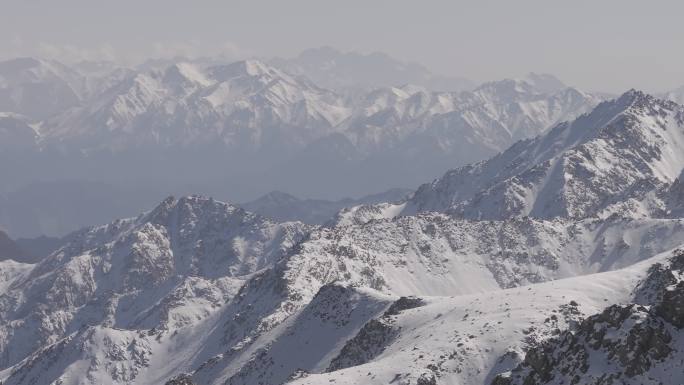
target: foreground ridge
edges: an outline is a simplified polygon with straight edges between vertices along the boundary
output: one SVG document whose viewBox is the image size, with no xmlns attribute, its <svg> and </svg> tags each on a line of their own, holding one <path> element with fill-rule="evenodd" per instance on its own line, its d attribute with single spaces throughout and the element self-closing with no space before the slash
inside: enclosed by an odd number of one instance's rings
<svg viewBox="0 0 684 385">
<path fill-rule="evenodd" d="M 660 384 L 664 383 L 673 384 L 680 380 L 683 365 L 684 332 L 684 251 L 678 249 L 671 258 L 663 264 L 659 263 L 652 266 L 647 277 L 636 288 L 636 298 L 640 303 L 610 306 L 600 313 L 584 320 L 574 330 L 565 332 L 532 348 L 521 364 L 510 372 L 496 377 L 491 385 L 536 384 Z"/>
</svg>

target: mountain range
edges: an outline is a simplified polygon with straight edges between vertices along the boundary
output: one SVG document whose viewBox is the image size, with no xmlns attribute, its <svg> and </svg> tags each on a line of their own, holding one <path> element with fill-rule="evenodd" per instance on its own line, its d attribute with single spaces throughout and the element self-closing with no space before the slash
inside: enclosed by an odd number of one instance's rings
<svg viewBox="0 0 684 385">
<path fill-rule="evenodd" d="M 28 58 L 0 63 L 0 94 L 9 95 L 0 105 L 0 171 L 5 179 L 0 194 L 0 215 L 10 234 L 17 237 L 61 236 L 83 225 L 105 221 L 110 217 L 72 218 L 39 215 L 29 224 L 11 212 L 23 194 L 38 195 L 55 184 L 57 197 L 71 207 L 80 200 L 59 187 L 64 184 L 79 186 L 86 196 L 98 196 L 101 185 L 117 194 L 117 211 L 132 214 L 168 194 L 202 193 L 242 203 L 273 191 L 285 191 L 296 196 L 336 201 L 348 197 L 359 197 L 395 188 L 409 188 L 437 177 L 445 169 L 489 158 L 517 141 L 539 135 L 559 123 L 588 112 L 605 97 L 570 88 L 552 76 L 535 74 L 465 87 L 452 86 L 418 65 L 403 64 L 383 54 L 366 55 L 323 49 L 306 52 L 294 59 L 245 60 L 231 63 L 207 60 L 173 60 L 130 68 L 117 68 L 110 65 L 64 65 L 53 61 Z M 332 78 L 353 80 L 339 85 L 324 81 L 326 72 Z M 386 74 L 388 78 L 367 77 L 371 68 Z M 35 212 L 50 213 L 50 208 L 36 207 Z M 442 90 L 434 84 L 449 86 Z"/>
<path fill-rule="evenodd" d="M 11 259 L 0 260 L 0 378 L 4 384 L 165 384 L 169 385 L 260 384 L 569 384 L 678 384 L 684 361 L 684 263 L 683 106 L 632 89 L 617 98 L 602 102 L 572 121 L 560 123 L 532 139 L 521 139 L 489 159 L 454 168 L 406 197 L 383 203 L 368 202 L 342 209 L 323 225 L 271 220 L 234 205 L 199 196 L 170 197 L 138 216 L 80 230 L 67 236 L 59 249 L 34 264 Z M 294 200 L 279 193 L 252 203 L 255 208 L 287 207 Z"/>
<path fill-rule="evenodd" d="M 684 108 L 674 102 L 663 100 L 635 90 L 631 90 L 618 98 L 599 104 L 592 112 L 583 115 L 573 121 L 559 124 L 542 136 L 517 142 L 508 149 L 487 160 L 454 169 L 431 182 L 423 185 L 408 199 L 393 205 L 383 204 L 377 207 L 358 207 L 342 212 L 339 221 L 360 221 L 388 215 L 406 215 L 427 211 L 447 212 L 459 218 L 483 220 L 500 220 L 519 217 L 584 219 L 588 217 L 609 218 L 613 216 L 648 217 L 667 217 L 679 209 L 679 195 L 684 158 L 681 148 L 684 144 Z"/>
</svg>

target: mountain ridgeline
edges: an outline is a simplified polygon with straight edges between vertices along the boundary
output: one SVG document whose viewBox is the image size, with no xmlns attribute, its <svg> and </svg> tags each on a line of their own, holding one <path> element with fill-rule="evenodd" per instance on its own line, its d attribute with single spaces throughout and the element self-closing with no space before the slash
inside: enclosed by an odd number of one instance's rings
<svg viewBox="0 0 684 385">
<path fill-rule="evenodd" d="M 246 202 L 273 191 L 285 191 L 296 196 L 336 201 L 346 197 L 358 197 L 398 188 L 411 188 L 439 176 L 444 170 L 491 157 L 518 140 L 533 137 L 555 125 L 590 111 L 603 97 L 569 87 L 549 75 L 531 74 L 522 78 L 489 82 L 479 86 L 440 88 L 434 84 L 449 85 L 422 67 L 402 63 L 383 55 L 344 54 L 327 48 L 290 60 L 247 60 L 231 63 L 173 60 L 143 66 L 93 71 L 84 65 L 68 66 L 49 60 L 21 59 L 0 63 L 0 101 L 0 170 L 4 181 L 0 194 L 0 218 L 13 237 L 61 236 L 86 224 L 104 222 L 117 213 L 132 215 L 168 194 L 183 195 L 198 193 L 237 202 Z M 28 208 L 24 196 L 40 197 L 47 190 L 59 204 L 52 207 L 43 199 L 32 199 Z M 379 83 L 363 76 L 374 71 L 388 75 Z M 59 207 L 75 206 L 89 203 L 88 209 L 60 212 Z M 325 81 L 324 73 L 336 79 L 349 79 L 338 84 Z M 90 197 L 102 197 L 92 206 Z"/>
<path fill-rule="evenodd" d="M 377 196 L 342 209 L 323 225 L 270 219 L 236 206 L 200 196 L 170 197 L 138 216 L 76 231 L 64 238 L 59 249 L 34 264 L 11 259 L 0 260 L 0 379 L 6 385 L 49 384 L 76 385 L 105 384 L 232 385 L 277 384 L 421 384 L 676 384 L 684 361 L 684 298 L 682 294 L 684 106 L 632 90 L 529 139 L 522 139 L 488 159 L 453 169 L 409 195 L 387 193 L 391 201 L 378 204 Z M 281 192 L 244 205 L 284 216 L 300 207 L 298 200 Z M 195 93 L 214 81 L 193 73 Z M 276 76 L 264 65 L 251 63 L 249 72 Z M 244 73 L 246 63 L 208 73 Z M 521 81 L 510 81 L 509 92 L 525 92 Z M 110 133 L 127 144 L 127 131 Z M 311 85 L 310 95 L 331 95 Z M 517 119 L 518 134 L 530 128 Z M 236 79 L 229 87 L 249 87 Z"/>
</svg>

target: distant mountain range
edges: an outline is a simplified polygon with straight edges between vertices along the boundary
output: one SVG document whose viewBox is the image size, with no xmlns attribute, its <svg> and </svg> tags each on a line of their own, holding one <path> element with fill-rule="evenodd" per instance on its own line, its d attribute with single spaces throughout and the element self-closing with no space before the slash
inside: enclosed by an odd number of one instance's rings
<svg viewBox="0 0 684 385">
<path fill-rule="evenodd" d="M 4 182 L 0 192 L 0 217 L 14 236 L 63 235 L 93 220 L 38 215 L 32 225 L 16 224 L 25 221 L 12 213 L 14 196 L 39 195 L 45 186 L 67 182 L 82 186 L 108 186 L 118 194 L 116 206 L 123 212 L 134 213 L 165 194 L 203 193 L 245 202 L 272 191 L 287 191 L 297 196 L 310 196 L 333 201 L 349 196 L 358 197 L 395 188 L 409 188 L 437 177 L 443 170 L 488 158 L 518 140 L 533 137 L 562 121 L 570 120 L 590 110 L 604 98 L 566 86 L 553 76 L 536 74 L 474 86 L 437 76 L 418 65 L 406 64 L 382 54 L 361 55 L 323 48 L 307 51 L 295 59 L 250 60 L 228 63 L 207 58 L 192 61 L 166 60 L 132 68 L 117 68 L 109 63 L 82 63 L 70 67 L 53 61 L 29 58 L 0 62 L 0 104 L 0 169 Z M 64 194 L 62 189 L 54 192 L 67 207 L 79 203 L 80 197 Z M 130 185 L 145 193 L 126 193 Z M 85 196 L 96 196 L 98 191 L 84 191 Z M 36 212 L 50 211 L 37 205 Z"/>
</svg>

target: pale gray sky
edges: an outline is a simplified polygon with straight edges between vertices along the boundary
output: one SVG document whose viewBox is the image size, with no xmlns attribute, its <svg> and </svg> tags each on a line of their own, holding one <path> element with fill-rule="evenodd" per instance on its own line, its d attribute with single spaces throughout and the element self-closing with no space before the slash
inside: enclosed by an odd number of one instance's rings
<svg viewBox="0 0 684 385">
<path fill-rule="evenodd" d="M 670 89 L 684 84 L 684 2 L 677 1 L 596 0 L 592 1 L 514 0 L 487 1 L 435 0 L 199 0 L 195 1 L 167 0 L 1 0 L 0 27 L 0 57 L 23 55 L 56 56 L 63 59 L 108 57 L 133 62 L 143 57 L 177 54 L 195 55 L 225 52 L 233 56 L 292 56 L 306 48 L 330 45 L 342 50 L 381 51 L 404 60 L 417 61 L 442 74 L 464 76 L 478 81 L 521 75 L 529 71 L 553 73 L 568 83 L 585 89 L 619 92 L 631 87 L 652 91 Z"/>
</svg>

